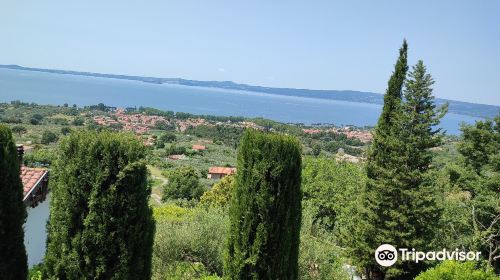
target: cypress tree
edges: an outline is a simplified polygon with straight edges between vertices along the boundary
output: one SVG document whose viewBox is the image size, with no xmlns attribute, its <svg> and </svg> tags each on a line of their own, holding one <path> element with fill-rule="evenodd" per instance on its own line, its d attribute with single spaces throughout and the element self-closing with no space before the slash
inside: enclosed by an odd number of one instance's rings
<svg viewBox="0 0 500 280">
<path fill-rule="evenodd" d="M 401 137 L 400 125 L 402 117 L 402 94 L 408 68 L 407 63 L 407 44 L 405 40 L 399 51 L 399 57 L 396 63 L 394 71 L 388 83 L 388 88 L 384 97 L 383 109 L 374 133 L 374 138 L 368 153 L 366 168 L 367 174 L 367 180 L 362 199 L 362 211 L 357 217 L 359 226 L 363 229 L 360 233 L 358 242 L 353 245 L 354 257 L 360 266 L 364 267 L 366 275 L 371 278 L 372 272 L 379 270 L 374 258 L 374 253 L 377 247 L 386 243 L 398 246 L 406 238 L 403 223 L 407 222 L 401 214 L 407 212 L 407 202 L 400 196 L 400 191 L 403 187 L 398 167 L 405 163 L 403 155 L 405 147 Z"/>
<path fill-rule="evenodd" d="M 439 129 L 434 128 L 446 112 L 447 107 L 436 108 L 432 91 L 433 79 L 426 71 L 422 61 L 418 62 L 409 74 L 410 79 L 406 80 L 406 41 L 401 49 L 396 69 L 390 80 L 382 114 L 375 131 L 374 140 L 368 154 L 367 171 L 368 180 L 363 193 L 363 209 L 360 223 L 363 229 L 357 251 L 360 261 L 369 277 L 372 272 L 379 271 L 388 279 L 412 279 L 425 268 L 425 263 L 404 262 L 400 260 L 388 269 L 377 266 L 372 255 L 378 246 L 386 243 L 401 248 L 414 248 L 423 251 L 427 250 L 440 216 L 440 210 L 436 202 L 436 194 L 429 177 L 429 172 L 433 156 L 430 149 L 441 145 L 442 135 Z"/>
<path fill-rule="evenodd" d="M 289 136 L 269 134 L 253 131 L 247 131 L 241 141 L 238 157 L 236 184 L 230 208 L 230 229 L 227 254 L 225 260 L 225 275 L 230 279 L 298 279 L 298 255 L 301 219 L 301 148 L 297 140 Z"/>
<path fill-rule="evenodd" d="M 48 227 L 48 236 L 47 251 L 45 261 L 47 278 L 55 279 L 150 279 L 152 245 L 154 234 L 154 223 L 148 202 L 151 191 L 147 183 L 147 169 L 143 161 L 145 154 L 144 146 L 131 135 L 107 132 L 78 131 L 61 141 L 57 158 L 54 164 L 51 188 L 53 192 Z"/>
<path fill-rule="evenodd" d="M 12 280 L 26 279 L 27 275 L 27 257 L 24 244 L 24 232 L 23 227 L 26 217 L 26 209 L 22 201 L 23 197 L 23 188 L 20 176 L 20 169 L 19 160 L 16 147 L 10 129 L 4 125 L 0 125 L 0 279 Z"/>
</svg>

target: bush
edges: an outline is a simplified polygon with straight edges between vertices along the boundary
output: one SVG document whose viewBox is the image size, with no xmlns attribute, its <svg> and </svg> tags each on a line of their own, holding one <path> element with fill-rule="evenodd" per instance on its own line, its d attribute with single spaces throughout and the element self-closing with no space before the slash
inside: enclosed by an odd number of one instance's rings
<svg viewBox="0 0 500 280">
<path fill-rule="evenodd" d="M 493 271 L 483 269 L 477 266 L 475 263 L 471 262 L 444 261 L 444 262 L 435 267 L 428 270 L 422 273 L 414 279 L 417 280 L 496 280 L 500 279 Z"/>
<path fill-rule="evenodd" d="M 38 125 L 40 124 L 40 120 L 33 118 L 31 118 L 29 122 L 30 124 L 34 125 Z"/>
<path fill-rule="evenodd" d="M 351 279 L 342 265 L 347 262 L 339 257 L 340 253 L 340 249 L 335 243 L 333 235 L 318 225 L 314 223 L 313 214 L 312 212 L 307 210 L 303 212 L 303 219 L 301 231 L 301 238 L 299 254 L 299 279 Z"/>
<path fill-rule="evenodd" d="M 70 133 L 71 133 L 71 128 L 67 127 L 62 127 L 61 130 L 61 134 L 66 135 Z"/>
<path fill-rule="evenodd" d="M 50 131 L 47 131 L 47 130 L 43 132 L 42 136 L 41 143 L 47 145 L 51 143 L 56 142 L 58 138 L 56 134 Z"/>
<path fill-rule="evenodd" d="M 11 127 L 12 132 L 18 134 L 18 136 L 20 136 L 25 133 L 27 132 L 27 131 L 26 127 L 18 125 Z"/>
<path fill-rule="evenodd" d="M 191 209 L 187 209 L 172 205 L 167 205 L 162 207 L 154 208 L 154 216 L 156 220 L 156 232 L 153 250 L 153 275 L 152 279 L 219 279 L 217 278 L 203 278 L 212 275 L 222 276 L 223 256 L 227 233 L 228 224 L 228 217 L 224 212 L 217 209 L 212 209 L 208 211 L 199 208 Z"/>
<path fill-rule="evenodd" d="M 176 169 L 172 171 L 168 174 L 168 184 L 165 185 L 164 188 L 162 200 L 166 201 L 170 199 L 175 199 L 198 200 L 205 190 L 205 188 L 201 185 L 199 181 L 199 177 L 196 171 L 193 167 L 189 166 L 184 166 Z"/>
<path fill-rule="evenodd" d="M 50 165 L 55 158 L 55 154 L 54 150 L 45 148 L 36 148 L 32 151 L 34 152 L 26 153 L 24 156 L 24 161 L 25 165 L 30 166 L 34 166 L 38 164 L 46 165 Z"/>
<path fill-rule="evenodd" d="M 234 176 L 226 176 L 221 180 L 213 185 L 213 187 L 202 195 L 200 199 L 200 205 L 210 208 L 219 207 L 223 208 L 227 206 L 232 196 L 232 193 L 234 189 Z"/>
<path fill-rule="evenodd" d="M 78 117 L 74 119 L 72 123 L 74 124 L 72 125 L 79 126 L 83 126 L 84 124 L 85 123 L 83 118 L 79 117 Z"/>
</svg>

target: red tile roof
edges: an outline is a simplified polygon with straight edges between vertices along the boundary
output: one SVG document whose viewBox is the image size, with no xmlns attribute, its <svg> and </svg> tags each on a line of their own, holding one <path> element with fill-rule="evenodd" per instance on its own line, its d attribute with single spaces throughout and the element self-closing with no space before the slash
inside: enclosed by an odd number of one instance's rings
<svg viewBox="0 0 500 280">
<path fill-rule="evenodd" d="M 236 173 L 236 168 L 230 167 L 210 167 L 209 169 L 209 173 L 212 174 L 223 174 L 228 175 Z"/>
<path fill-rule="evenodd" d="M 27 195 L 32 188 L 35 187 L 48 172 L 48 170 L 41 168 L 31 168 L 23 166 L 22 165 L 20 175 L 23 185 L 23 197 Z"/>
<path fill-rule="evenodd" d="M 194 150 L 204 150 L 207 148 L 203 145 L 193 145 L 192 148 Z"/>
</svg>

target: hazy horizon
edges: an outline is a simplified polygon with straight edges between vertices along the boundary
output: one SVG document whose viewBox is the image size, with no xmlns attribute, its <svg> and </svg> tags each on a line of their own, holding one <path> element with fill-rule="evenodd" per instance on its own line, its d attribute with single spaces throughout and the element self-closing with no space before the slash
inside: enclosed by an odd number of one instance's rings
<svg viewBox="0 0 500 280">
<path fill-rule="evenodd" d="M 493 105 L 499 105 L 500 69 L 500 29 L 496 28 L 500 22 L 496 13 L 500 8 L 500 1 L 469 2 L 461 1 L 424 1 L 402 5 L 397 1 L 376 2 L 356 1 L 345 3 L 334 1 L 320 1 L 313 4 L 297 1 L 256 1 L 245 3 L 219 0 L 209 3 L 191 0 L 170 2 L 154 1 L 146 3 L 113 1 L 76 3 L 57 0 L 30 2 L 8 0 L 3 3 L 0 12 L 0 34 L 4 43 L 0 45 L 0 63 L 29 67 L 141 76 L 180 78 L 192 80 L 223 81 L 271 87 L 362 91 L 367 92 L 384 93 L 403 38 L 409 42 L 409 63 L 413 64 L 422 58 L 436 81 L 434 93 L 436 97 L 460 101 Z"/>
</svg>

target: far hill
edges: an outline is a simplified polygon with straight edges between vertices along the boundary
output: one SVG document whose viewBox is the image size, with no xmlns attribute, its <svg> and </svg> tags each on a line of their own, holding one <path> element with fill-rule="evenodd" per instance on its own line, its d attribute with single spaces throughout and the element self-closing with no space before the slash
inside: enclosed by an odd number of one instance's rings
<svg viewBox="0 0 500 280">
<path fill-rule="evenodd" d="M 383 104 L 383 94 L 378 93 L 347 90 L 317 90 L 289 88 L 277 88 L 257 86 L 236 83 L 229 81 L 205 81 L 189 80 L 178 78 L 163 78 L 123 75 L 73 71 L 23 67 L 16 65 L 0 65 L 1 68 L 17 70 L 34 71 L 58 74 L 65 74 L 118 79 L 140 81 L 149 83 L 164 84 L 175 84 L 187 86 L 191 86 L 215 88 L 256 92 L 279 95 L 326 99 L 353 102 L 357 102 L 377 104 Z M 450 100 L 437 98 L 435 102 L 439 105 L 449 102 L 449 112 L 457 114 L 486 118 L 492 118 L 500 112 L 500 106 L 482 104 Z"/>
</svg>

